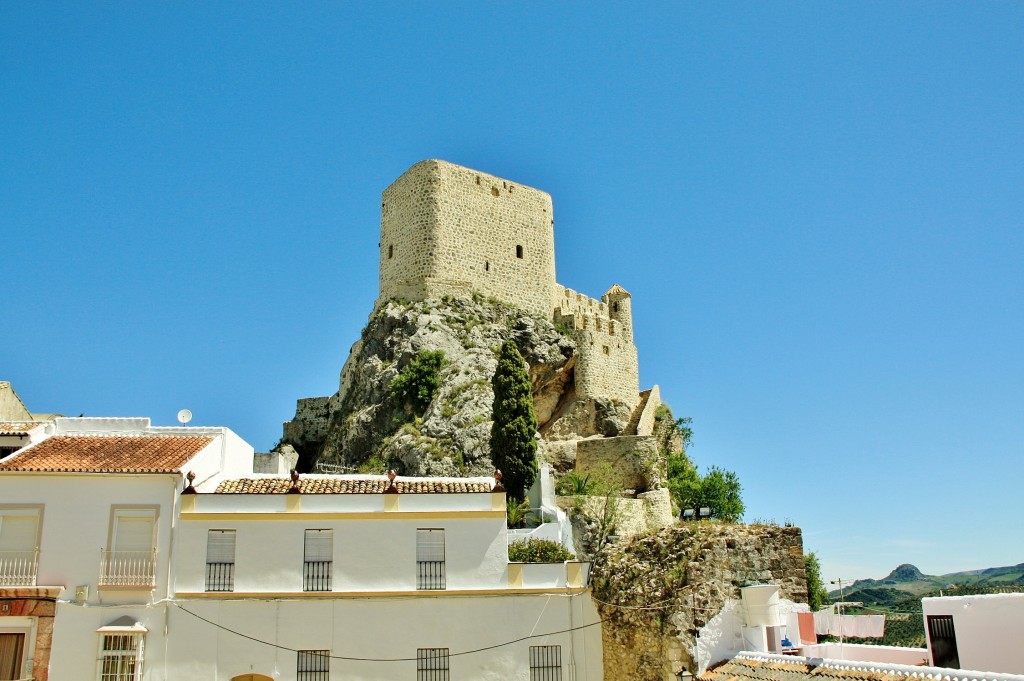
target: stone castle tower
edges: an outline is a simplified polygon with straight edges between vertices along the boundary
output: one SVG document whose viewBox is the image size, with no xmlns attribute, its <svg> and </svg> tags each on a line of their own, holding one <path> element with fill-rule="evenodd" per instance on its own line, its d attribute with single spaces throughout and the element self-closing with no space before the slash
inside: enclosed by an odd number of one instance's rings
<svg viewBox="0 0 1024 681">
<path fill-rule="evenodd" d="M 633 409 L 639 402 L 638 358 L 633 336 L 630 293 L 614 284 L 599 301 L 558 285 L 555 276 L 553 203 L 548 193 L 440 160 L 426 160 L 413 165 L 383 192 L 380 251 L 380 287 L 377 306 L 393 298 L 414 301 L 481 294 L 518 307 L 532 314 L 569 327 L 577 342 L 576 388 L 578 397 L 616 400 Z"/>
<path fill-rule="evenodd" d="M 547 193 L 442 161 L 428 159 L 414 165 L 383 192 L 380 252 L 380 303 L 390 299 L 420 300 L 477 293 L 511 303 L 535 315 L 549 317 L 554 306 L 555 274 L 552 199 Z"/>
</svg>

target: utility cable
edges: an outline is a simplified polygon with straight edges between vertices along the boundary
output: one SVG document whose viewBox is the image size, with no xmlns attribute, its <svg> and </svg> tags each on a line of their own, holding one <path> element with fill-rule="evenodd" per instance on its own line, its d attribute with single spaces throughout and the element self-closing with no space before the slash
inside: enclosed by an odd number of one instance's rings
<svg viewBox="0 0 1024 681">
<path fill-rule="evenodd" d="M 552 632 L 530 635 L 484 647 L 471 650 L 449 653 L 449 657 L 465 656 L 488 651 L 529 640 L 573 632 L 602 624 L 607 620 L 599 620 L 588 624 Z M 175 606 L 186 613 L 217 628 L 260 644 L 291 652 L 300 652 L 296 649 L 260 639 L 254 637 L 221 625 L 191 611 L 174 601 L 169 601 Z M 375 662 L 407 662 L 416 661 L 417 657 L 385 658 L 370 658 L 333 655 L 324 656 L 333 659 L 348 661 Z"/>
</svg>

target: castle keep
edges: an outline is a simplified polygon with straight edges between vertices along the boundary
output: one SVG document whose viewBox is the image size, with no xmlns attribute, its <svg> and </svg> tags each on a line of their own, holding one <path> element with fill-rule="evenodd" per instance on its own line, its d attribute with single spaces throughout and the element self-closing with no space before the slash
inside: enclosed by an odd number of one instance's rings
<svg viewBox="0 0 1024 681">
<path fill-rule="evenodd" d="M 475 293 L 521 308 L 531 314 L 570 328 L 580 347 L 575 379 L 578 397 L 615 400 L 632 409 L 639 403 L 638 355 L 633 341 L 630 293 L 616 284 L 599 301 L 558 285 L 555 276 L 553 201 L 546 192 L 439 160 L 426 160 L 412 166 L 383 192 L 380 251 L 380 288 L 377 306 L 391 299 L 418 301 L 446 297 L 467 297 Z"/>
</svg>

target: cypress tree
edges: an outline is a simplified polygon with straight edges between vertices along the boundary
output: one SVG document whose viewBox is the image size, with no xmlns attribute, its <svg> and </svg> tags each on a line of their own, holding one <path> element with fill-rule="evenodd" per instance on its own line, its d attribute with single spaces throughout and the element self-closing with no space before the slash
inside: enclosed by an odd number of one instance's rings
<svg viewBox="0 0 1024 681">
<path fill-rule="evenodd" d="M 492 460 L 503 475 L 502 481 L 510 498 L 522 500 L 533 483 L 538 473 L 536 454 L 537 443 L 534 436 L 537 431 L 537 421 L 534 409 L 530 382 L 525 362 L 513 340 L 508 340 L 502 345 L 492 383 L 494 395 L 490 443 Z"/>
</svg>

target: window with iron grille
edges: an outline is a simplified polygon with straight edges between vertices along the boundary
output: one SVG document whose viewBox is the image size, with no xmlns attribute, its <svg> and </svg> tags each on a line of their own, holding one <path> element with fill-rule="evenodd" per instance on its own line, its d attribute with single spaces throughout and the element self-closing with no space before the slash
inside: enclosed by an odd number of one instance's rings
<svg viewBox="0 0 1024 681">
<path fill-rule="evenodd" d="M 297 681 L 328 681 L 329 677 L 330 650 L 301 650 L 297 652 Z"/>
<path fill-rule="evenodd" d="M 233 583 L 235 559 L 235 542 L 236 534 L 235 530 L 209 530 L 208 535 L 206 566 L 206 580 L 205 591 L 210 592 L 233 592 Z"/>
<path fill-rule="evenodd" d="M 449 681 L 449 648 L 419 648 L 417 652 L 417 681 Z"/>
<path fill-rule="evenodd" d="M 442 590 L 446 589 L 445 566 L 445 537 L 443 529 L 417 529 L 417 590 Z"/>
<path fill-rule="evenodd" d="M 329 529 L 307 529 L 305 533 L 303 575 L 303 591 L 331 591 L 331 586 L 333 551 L 333 531 Z"/>
<path fill-rule="evenodd" d="M 142 678 L 143 644 L 144 638 L 142 634 L 103 634 L 101 643 L 99 681 L 137 681 Z"/>
<path fill-rule="evenodd" d="M 560 646 L 531 646 L 529 650 L 530 662 L 530 681 L 561 681 L 561 651 Z"/>
</svg>

